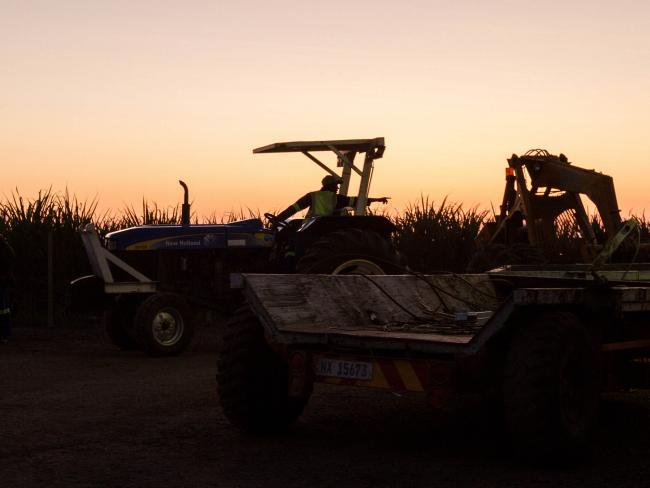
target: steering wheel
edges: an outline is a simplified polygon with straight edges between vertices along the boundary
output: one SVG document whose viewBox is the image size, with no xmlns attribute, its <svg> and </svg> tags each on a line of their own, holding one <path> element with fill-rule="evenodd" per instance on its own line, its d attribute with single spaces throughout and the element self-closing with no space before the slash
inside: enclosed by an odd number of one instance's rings
<svg viewBox="0 0 650 488">
<path fill-rule="evenodd" d="M 287 226 L 287 222 L 279 219 L 276 215 L 269 213 L 264 213 L 264 217 L 268 220 L 272 227 L 276 229 L 281 229 Z"/>
</svg>

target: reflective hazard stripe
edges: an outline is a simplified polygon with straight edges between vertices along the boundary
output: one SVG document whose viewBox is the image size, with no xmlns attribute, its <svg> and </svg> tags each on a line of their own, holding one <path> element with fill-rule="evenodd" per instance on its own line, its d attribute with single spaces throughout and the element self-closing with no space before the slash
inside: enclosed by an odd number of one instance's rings
<svg viewBox="0 0 650 488">
<path fill-rule="evenodd" d="M 10 314 L 10 308 L 6 308 L 4 309 L 0 309 L 0 315 L 5 315 Z"/>
</svg>

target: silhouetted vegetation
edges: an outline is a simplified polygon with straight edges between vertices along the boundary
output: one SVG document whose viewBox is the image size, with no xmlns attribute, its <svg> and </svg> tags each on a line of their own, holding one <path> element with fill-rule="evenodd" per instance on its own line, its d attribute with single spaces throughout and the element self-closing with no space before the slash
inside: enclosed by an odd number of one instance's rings
<svg viewBox="0 0 650 488">
<path fill-rule="evenodd" d="M 473 208 L 466 210 L 460 204 L 450 203 L 445 199 L 438 205 L 422 195 L 419 201 L 408 205 L 404 211 L 391 218 L 397 229 L 394 239 L 396 247 L 405 255 L 410 267 L 421 272 L 447 271 L 460 272 L 464 271 L 470 258 L 475 253 L 475 239 L 487 212 Z"/>
<path fill-rule="evenodd" d="M 39 191 L 35 198 L 26 198 L 16 190 L 0 201 L 0 233 L 4 234 L 16 252 L 15 283 L 13 290 L 13 314 L 16 322 L 41 324 L 46 322 L 48 299 L 47 291 L 48 269 L 48 240 L 51 239 L 54 288 L 55 315 L 57 320 L 64 319 L 70 303 L 69 284 L 71 280 L 91 272 L 79 234 L 79 228 L 89 223 L 93 223 L 100 236 L 119 229 L 145 224 L 179 224 L 181 216 L 180 205 L 164 208 L 143 199 L 139 213 L 133 206 L 128 206 L 119 212 L 98 212 L 97 200 L 81 201 L 67 191 L 57 193 L 50 189 Z M 237 220 L 238 216 L 234 211 L 220 218 L 213 214 L 207 220 L 211 223 L 221 223 Z M 199 222 L 194 214 L 191 221 Z"/>
<path fill-rule="evenodd" d="M 75 278 L 91 272 L 78 231 L 84 224 L 93 223 L 100 236 L 115 230 L 146 224 L 180 224 L 181 214 L 180 205 L 164 208 L 143 199 L 139 211 L 130 205 L 117 212 L 99 212 L 97 200 L 81 201 L 66 190 L 60 194 L 48 189 L 40 191 L 34 199 L 25 198 L 16 190 L 0 201 L 0 232 L 4 234 L 16 251 L 17 257 L 14 293 L 14 316 L 17 322 L 42 324 L 46 322 L 47 303 L 48 238 L 52 245 L 55 310 L 57 320 L 64 319 L 70 303 L 69 282 Z M 422 272 L 450 271 L 463 272 L 475 250 L 475 238 L 488 213 L 476 208 L 464 209 L 462 204 L 452 203 L 444 199 L 438 204 L 422 195 L 419 200 L 410 204 L 402 211 L 395 214 L 384 214 L 398 227 L 394 237 L 395 246 L 406 256 L 410 268 Z M 190 216 L 193 223 L 220 224 L 248 218 L 260 218 L 260 212 L 248 208 L 219 215 L 214 213 L 200 218 L 194 213 Z M 650 223 L 643 214 L 639 219 L 641 239 L 650 240 Z M 592 223 L 597 236 L 603 236 L 602 224 L 593 216 Z M 566 228 L 567 242 L 571 241 L 575 229 Z"/>
</svg>

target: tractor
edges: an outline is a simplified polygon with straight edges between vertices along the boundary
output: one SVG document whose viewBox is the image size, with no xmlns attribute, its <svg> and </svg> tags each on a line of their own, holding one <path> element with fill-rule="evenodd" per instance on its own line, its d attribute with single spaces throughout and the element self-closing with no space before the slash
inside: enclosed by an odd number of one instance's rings
<svg viewBox="0 0 650 488">
<path fill-rule="evenodd" d="M 109 337 L 114 344 L 123 349 L 141 349 L 153 356 L 179 355 L 190 342 L 196 321 L 214 311 L 227 314 L 240 302 L 240 291 L 231 286 L 231 278 L 246 272 L 270 273 L 385 274 L 397 273 L 405 268 L 404 260 L 391 244 L 390 236 L 395 227 L 386 217 L 367 215 L 366 205 L 375 160 L 383 156 L 385 145 L 384 138 L 277 143 L 254 149 L 255 154 L 299 152 L 341 181 L 341 194 L 348 194 L 353 171 L 360 176 L 355 208 L 345 209 L 338 215 L 281 221 L 274 214 L 265 214 L 267 225 L 257 218 L 216 225 L 194 224 L 190 222 L 189 188 L 182 182 L 184 198 L 181 225 L 141 225 L 106 234 L 103 244 L 90 224 L 81 231 L 93 274 L 73 281 L 74 287 L 100 299 L 105 310 L 104 322 Z M 311 153 L 328 150 L 336 155 L 337 167 L 332 169 Z M 357 154 L 364 154 L 362 167 L 354 164 Z"/>
</svg>

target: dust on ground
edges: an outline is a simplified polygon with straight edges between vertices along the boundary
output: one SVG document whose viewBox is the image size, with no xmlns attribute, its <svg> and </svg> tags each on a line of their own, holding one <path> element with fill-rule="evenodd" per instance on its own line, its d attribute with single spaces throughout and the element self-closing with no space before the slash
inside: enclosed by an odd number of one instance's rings
<svg viewBox="0 0 650 488">
<path fill-rule="evenodd" d="M 487 487 L 650 486 L 650 395 L 643 391 L 606 403 L 591 457 L 575 468 L 543 469 L 522 465 L 492 430 L 470 422 L 450 423 L 421 402 L 379 391 L 323 386 L 317 387 L 302 418 L 288 434 L 277 438 L 257 438 L 241 434 L 226 421 L 219 408 L 215 385 L 217 328 L 199 329 L 191 348 L 180 357 L 151 359 L 138 352 L 121 352 L 107 342 L 99 325 L 77 329 L 16 328 L 14 342 L 0 348 L 0 486 L 9 488 L 38 487 L 283 487 L 318 486 L 327 487 L 478 486 Z"/>
</svg>

